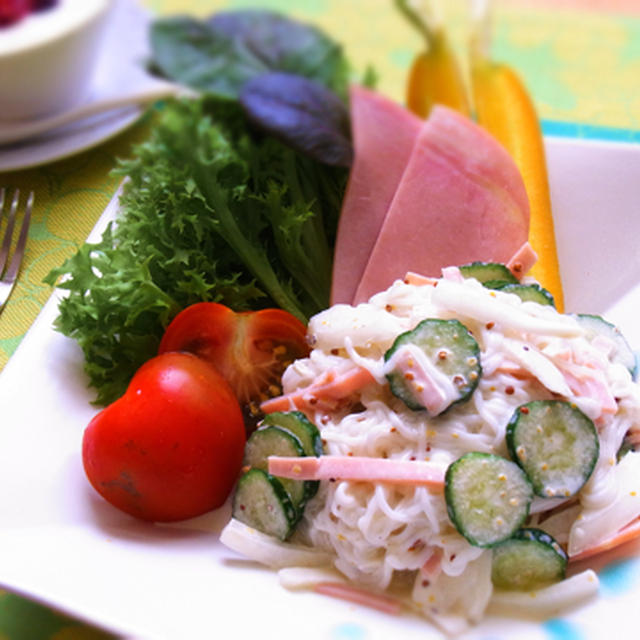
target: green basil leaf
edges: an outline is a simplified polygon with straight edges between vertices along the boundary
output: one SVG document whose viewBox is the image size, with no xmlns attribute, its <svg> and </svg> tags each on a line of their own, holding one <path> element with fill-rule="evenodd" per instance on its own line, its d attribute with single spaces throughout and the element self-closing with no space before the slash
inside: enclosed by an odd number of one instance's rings
<svg viewBox="0 0 640 640">
<path fill-rule="evenodd" d="M 244 84 L 251 79 L 269 71 L 281 71 L 298 74 L 317 81 L 344 97 L 347 90 L 349 67 L 341 47 L 316 27 L 298 22 L 274 12 L 257 10 L 239 10 L 217 13 L 206 21 L 184 16 L 163 18 L 153 21 L 151 28 L 151 54 L 150 67 L 158 74 L 198 90 L 207 92 L 222 98 L 237 99 Z"/>
<path fill-rule="evenodd" d="M 271 70 L 297 74 L 316 81 L 345 97 L 348 83 L 349 67 L 341 46 L 315 26 L 305 24 L 273 11 L 256 9 L 220 12 L 211 17 L 208 22 L 215 32 L 231 37 L 234 41 L 240 43 Z"/>
</svg>

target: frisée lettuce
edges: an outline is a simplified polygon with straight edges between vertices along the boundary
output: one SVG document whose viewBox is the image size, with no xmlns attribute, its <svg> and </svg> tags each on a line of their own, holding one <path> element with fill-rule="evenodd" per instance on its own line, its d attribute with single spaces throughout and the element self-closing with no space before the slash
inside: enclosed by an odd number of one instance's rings
<svg viewBox="0 0 640 640">
<path fill-rule="evenodd" d="M 128 178 L 121 201 L 121 212 L 116 225 L 110 225 L 98 244 L 86 244 L 77 254 L 49 274 L 46 281 L 70 292 L 61 303 L 56 328 L 79 343 L 85 355 L 85 368 L 100 404 L 109 403 L 123 393 L 136 368 L 155 354 L 164 328 L 182 308 L 199 301 L 217 301 L 239 310 L 279 306 L 304 321 L 328 305 L 333 243 L 347 170 L 323 165 L 296 152 L 276 140 L 252 132 L 238 103 L 208 97 L 167 104 L 148 140 L 136 148 L 132 159 L 122 162 L 118 172 Z"/>
</svg>

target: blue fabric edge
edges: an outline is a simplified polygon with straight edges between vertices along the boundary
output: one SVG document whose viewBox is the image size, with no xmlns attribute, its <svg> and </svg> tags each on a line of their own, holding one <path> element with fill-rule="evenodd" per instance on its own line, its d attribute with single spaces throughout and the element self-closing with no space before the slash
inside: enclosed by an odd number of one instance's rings
<svg viewBox="0 0 640 640">
<path fill-rule="evenodd" d="M 589 140 L 597 140 L 615 142 L 619 142 L 640 143 L 640 130 L 635 130 L 604 126 L 592 125 L 581 123 L 550 120 L 543 119 L 541 123 L 543 134 L 547 136 L 552 136 L 574 138 Z"/>
</svg>

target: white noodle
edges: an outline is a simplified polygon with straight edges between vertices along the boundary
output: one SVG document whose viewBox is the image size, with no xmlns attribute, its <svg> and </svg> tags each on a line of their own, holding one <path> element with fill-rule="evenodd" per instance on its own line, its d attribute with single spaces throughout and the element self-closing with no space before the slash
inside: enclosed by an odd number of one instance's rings
<svg viewBox="0 0 640 640">
<path fill-rule="evenodd" d="M 512 294 L 490 291 L 471 279 L 460 282 L 440 280 L 436 286 L 398 283 L 356 308 L 340 304 L 319 314 L 310 321 L 309 334 L 313 350 L 309 358 L 290 365 L 282 381 L 286 393 L 305 387 L 328 371 L 346 371 L 358 365 L 370 371 L 378 384 L 371 384 L 348 406 L 329 413 L 318 411 L 313 418 L 320 429 L 327 455 L 427 460 L 447 465 L 468 451 L 484 451 L 506 456 L 505 433 L 507 424 L 515 409 L 527 401 L 563 396 L 579 405 L 595 420 L 599 430 L 600 454 L 594 473 L 577 498 L 545 520 L 544 512 L 558 506 L 558 500 L 537 499 L 531 524 L 548 530 L 563 543 L 569 542 L 569 552 L 578 551 L 598 542 L 640 514 L 640 486 L 629 470 L 640 470 L 640 454 L 630 454 L 618 465 L 615 457 L 628 429 L 640 429 L 640 390 L 624 367 L 611 361 L 612 346 L 605 340 L 589 340 L 574 317 L 531 303 L 524 303 Z M 298 536 L 302 542 L 331 554 L 336 568 L 349 579 L 378 591 L 388 588 L 397 572 L 414 571 L 413 605 L 448 632 L 462 631 L 481 618 L 491 598 L 491 552 L 470 545 L 451 524 L 442 492 L 421 487 L 338 481 L 326 483 L 308 506 Z M 427 318 L 458 318 L 476 338 L 481 350 L 482 376 L 472 398 L 431 419 L 424 411 L 411 411 L 384 385 L 384 354 L 398 335 Z M 597 370 L 618 403 L 614 414 L 596 398 L 585 398 L 572 390 L 564 372 L 581 381 Z M 427 580 L 420 568 L 436 553 L 441 555 L 435 579 Z M 636 500 L 630 497 L 638 484 Z"/>
</svg>

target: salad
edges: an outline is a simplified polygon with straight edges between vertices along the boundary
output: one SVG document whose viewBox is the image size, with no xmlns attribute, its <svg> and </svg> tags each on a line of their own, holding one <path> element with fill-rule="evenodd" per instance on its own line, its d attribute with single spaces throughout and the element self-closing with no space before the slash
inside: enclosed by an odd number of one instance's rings
<svg viewBox="0 0 640 640">
<path fill-rule="evenodd" d="M 265 403 L 272 412 L 250 439 L 245 454 L 252 466 L 282 477 L 290 503 L 267 491 L 272 475 L 263 487 L 254 477 L 250 494 L 242 490 L 255 471 L 246 472 L 235 491 L 233 519 L 222 533 L 221 541 L 251 558 L 279 567 L 283 585 L 294 588 L 305 586 L 323 592 L 328 583 L 341 596 L 352 600 L 391 594 L 384 606 L 414 608 L 449 634 L 458 634 L 481 619 L 488 607 L 507 594 L 513 605 L 546 612 L 558 611 L 596 593 L 597 577 L 591 569 L 566 577 L 574 562 L 600 550 L 606 541 L 640 516 L 640 454 L 628 449 L 640 422 L 640 389 L 633 379 L 634 357 L 619 333 L 600 317 L 558 313 L 553 305 L 527 299 L 528 282 L 510 290 L 493 289 L 455 267 L 437 279 L 406 278 L 358 306 L 339 304 L 313 317 L 309 323 L 310 355 L 291 364 L 283 376 L 284 396 Z M 278 438 L 263 438 L 275 429 L 291 432 L 288 420 L 301 413 L 318 429 L 323 451 L 285 452 Z M 272 548 L 268 556 L 255 544 L 256 528 L 287 542 L 264 542 Z M 343 380 L 329 391 L 326 379 Z"/>
<path fill-rule="evenodd" d="M 635 357 L 619 331 L 600 316 L 563 313 L 541 137 L 533 109 L 515 75 L 479 55 L 473 60 L 477 123 L 472 120 L 452 75 L 458 73 L 444 33 L 420 21 L 408 2 L 396 2 L 432 45 L 417 58 L 410 77 L 408 110 L 372 89 L 374 74 L 355 75 L 339 45 L 316 28 L 264 11 L 225 12 L 203 21 L 182 17 L 154 22 L 152 67 L 159 74 L 197 89 L 201 96 L 164 105 L 149 138 L 119 170 L 127 179 L 116 224 L 48 277 L 70 292 L 61 302 L 57 328 L 80 343 L 97 404 L 107 405 L 85 429 L 82 451 L 85 473 L 96 491 L 117 508 L 141 520 L 170 523 L 210 512 L 231 497 L 233 516 L 220 538 L 232 550 L 277 569 L 286 588 L 307 588 L 395 613 L 409 607 L 451 635 L 460 634 L 500 604 L 547 616 L 596 594 L 597 574 L 576 563 L 640 535 L 638 426 L 640 406 Z M 428 96 L 427 71 L 449 86 Z M 500 100 L 487 99 L 496 86 Z"/>
</svg>

